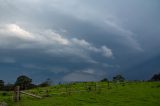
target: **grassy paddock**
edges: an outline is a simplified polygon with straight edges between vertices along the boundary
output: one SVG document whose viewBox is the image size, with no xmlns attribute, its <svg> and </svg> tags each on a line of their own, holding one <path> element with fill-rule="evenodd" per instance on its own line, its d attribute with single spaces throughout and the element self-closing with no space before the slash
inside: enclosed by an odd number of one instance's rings
<svg viewBox="0 0 160 106">
<path fill-rule="evenodd" d="M 37 88 L 25 91 L 27 92 L 38 95 L 43 97 L 43 99 L 38 99 L 25 95 L 21 94 L 21 101 L 17 103 L 14 103 L 12 99 L 13 93 L 14 92 L 0 92 L 0 101 L 4 101 L 10 105 L 8 106 L 145 106 L 160 106 L 160 82 L 135 82 L 115 83 L 109 83 L 109 87 L 107 82 L 100 82 L 96 83 L 92 82 L 89 82 L 85 83 L 77 83 L 58 85 L 49 87 L 41 88 Z"/>
</svg>

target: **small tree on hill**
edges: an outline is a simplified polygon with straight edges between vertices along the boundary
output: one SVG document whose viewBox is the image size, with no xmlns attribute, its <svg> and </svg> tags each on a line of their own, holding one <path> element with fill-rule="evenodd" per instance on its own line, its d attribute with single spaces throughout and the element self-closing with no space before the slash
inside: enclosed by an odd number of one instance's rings
<svg viewBox="0 0 160 106">
<path fill-rule="evenodd" d="M 149 80 L 152 81 L 160 81 L 160 73 L 158 74 L 153 75 L 153 77 Z"/>
<path fill-rule="evenodd" d="M 32 83 L 32 79 L 24 75 L 22 75 L 18 77 L 15 83 L 15 86 L 20 86 L 20 89 L 24 90 L 30 87 L 31 83 Z"/>
<path fill-rule="evenodd" d="M 101 79 L 103 80 L 99 80 L 102 82 L 106 82 L 110 81 L 106 78 Z"/>
<path fill-rule="evenodd" d="M 117 76 L 113 77 L 113 81 L 118 82 L 124 82 L 125 80 L 125 78 L 121 75 L 115 75 Z"/>
</svg>

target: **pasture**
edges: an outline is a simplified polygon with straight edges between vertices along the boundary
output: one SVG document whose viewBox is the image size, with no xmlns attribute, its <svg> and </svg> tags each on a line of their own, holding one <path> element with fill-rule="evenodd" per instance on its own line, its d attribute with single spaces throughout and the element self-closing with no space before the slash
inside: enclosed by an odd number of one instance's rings
<svg viewBox="0 0 160 106">
<path fill-rule="evenodd" d="M 13 92 L 3 92 L 5 91 L 0 92 L 0 102 L 5 102 L 10 106 L 160 106 L 160 82 L 135 82 L 115 83 L 111 83 L 110 81 L 109 86 L 107 82 L 82 82 L 80 83 L 62 84 L 48 87 L 40 88 L 40 87 L 24 91 L 26 92 L 37 95 L 42 97 L 42 99 L 34 98 L 34 97 L 23 94 L 21 94 L 21 100 L 18 102 L 14 102 L 13 99 Z"/>
</svg>

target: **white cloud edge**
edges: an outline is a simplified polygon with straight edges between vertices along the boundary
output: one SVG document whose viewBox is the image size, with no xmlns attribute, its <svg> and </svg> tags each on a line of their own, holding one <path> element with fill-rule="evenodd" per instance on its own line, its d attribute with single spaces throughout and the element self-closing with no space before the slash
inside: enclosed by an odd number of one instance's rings
<svg viewBox="0 0 160 106">
<path fill-rule="evenodd" d="M 88 59 L 89 62 L 96 63 L 96 61 L 91 58 L 88 53 L 99 53 L 106 57 L 107 58 L 112 58 L 113 56 L 112 50 L 106 46 L 102 46 L 99 48 L 96 47 L 92 44 L 83 39 L 73 38 L 66 38 L 50 29 L 45 29 L 47 30 L 40 31 L 40 33 L 36 33 L 28 31 L 16 24 L 6 24 L 0 26 L 0 41 L 3 41 L 1 42 L 0 43 L 0 48 L 7 47 L 5 48 L 10 48 L 11 44 L 13 46 L 12 48 L 20 49 L 39 48 L 45 48 L 49 47 L 47 50 L 48 54 L 50 51 L 50 54 L 55 53 L 57 54 L 65 52 L 68 53 L 83 57 L 84 58 Z M 16 40 L 13 44 L 12 38 L 17 39 L 17 41 L 16 43 Z M 17 43 L 17 42 L 22 41 L 19 43 Z M 6 43 L 7 41 L 7 45 Z"/>
</svg>

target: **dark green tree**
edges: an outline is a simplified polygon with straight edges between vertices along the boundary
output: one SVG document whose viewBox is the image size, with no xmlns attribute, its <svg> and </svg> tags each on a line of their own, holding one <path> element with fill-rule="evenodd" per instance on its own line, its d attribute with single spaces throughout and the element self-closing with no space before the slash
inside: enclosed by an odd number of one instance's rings
<svg viewBox="0 0 160 106">
<path fill-rule="evenodd" d="M 30 88 L 31 82 L 32 84 L 32 79 L 24 75 L 22 75 L 18 77 L 15 83 L 15 86 L 20 86 L 20 89 L 24 90 Z"/>
<path fill-rule="evenodd" d="M 117 76 L 113 77 L 113 81 L 116 82 L 124 82 L 125 80 L 125 78 L 121 75 L 115 75 Z"/>
<path fill-rule="evenodd" d="M 2 80 L 0 80 L 0 90 L 3 90 L 4 86 L 4 81 Z"/>
<path fill-rule="evenodd" d="M 9 83 L 5 85 L 3 89 L 5 91 L 13 91 L 14 89 L 14 84 L 11 84 Z"/>
<path fill-rule="evenodd" d="M 158 74 L 153 75 L 153 77 L 149 80 L 152 81 L 160 81 L 160 73 Z"/>
<path fill-rule="evenodd" d="M 106 82 L 110 81 L 106 78 L 101 79 L 103 80 L 99 80 L 102 82 Z"/>
</svg>

